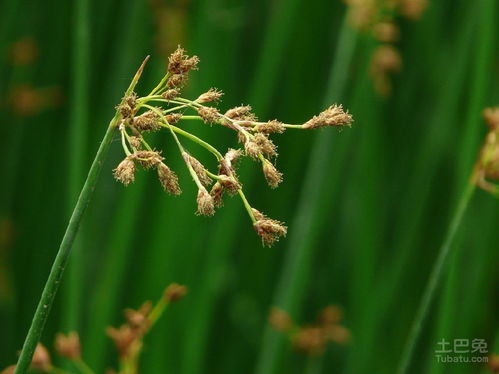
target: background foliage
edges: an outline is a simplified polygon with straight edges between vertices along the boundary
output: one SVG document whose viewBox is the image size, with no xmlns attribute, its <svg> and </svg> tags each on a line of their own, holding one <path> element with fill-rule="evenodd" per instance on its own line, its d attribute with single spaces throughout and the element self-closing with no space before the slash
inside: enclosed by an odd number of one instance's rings
<svg viewBox="0 0 499 374">
<path fill-rule="evenodd" d="M 346 6 L 339 1 L 129 0 L 29 1 L 4 0 L 0 5 L 1 174 L 0 199 L 0 368 L 15 361 L 76 197 L 114 108 L 144 55 L 153 55 L 138 89 L 145 92 L 162 76 L 167 55 L 180 43 L 201 58 L 200 71 L 190 75 L 190 98 L 214 85 L 226 93 L 221 109 L 249 102 L 260 118 L 302 122 L 334 101 L 343 103 L 355 117 L 354 127 L 341 132 L 288 133 L 276 139 L 281 154 L 278 165 L 286 179 L 278 190 L 267 189 L 258 167 L 244 161 L 241 172 L 248 196 L 258 209 L 289 223 L 289 236 L 271 249 L 262 247 L 238 199 L 232 199 L 211 219 L 195 216 L 195 191 L 170 139 L 161 135 L 154 140 L 171 158 L 183 185 L 184 195 L 175 198 L 165 195 L 152 174 L 144 173 L 126 189 L 113 180 L 111 170 L 122 156 L 118 141 L 113 147 L 74 251 L 72 260 L 42 341 L 51 346 L 56 331 L 80 330 L 85 359 L 100 372 L 113 363 L 113 348 L 104 333 L 105 326 L 121 323 L 123 307 L 137 307 L 145 299 L 155 299 L 170 281 L 188 285 L 190 294 L 169 310 L 147 338 L 142 364 L 144 373 L 302 373 L 308 360 L 291 349 L 288 342 L 267 326 L 268 311 L 274 304 L 286 309 L 298 322 L 312 322 L 318 309 L 332 303 L 341 305 L 354 340 L 347 346 L 330 346 L 318 369 L 324 373 L 388 373 L 394 371 L 428 275 L 458 197 L 465 184 L 486 129 L 479 114 L 484 107 L 499 104 L 498 6 L 494 0 L 434 0 L 418 23 L 397 18 L 402 37 L 397 45 L 403 60 L 403 70 L 393 77 L 393 93 L 385 99 L 375 92 L 369 73 L 370 59 L 377 43 L 370 34 L 353 31 L 344 21 Z M 437 364 L 433 356 L 440 338 L 482 338 L 498 353 L 498 244 L 499 202 L 483 192 L 476 193 L 459 234 L 446 276 L 432 309 L 413 363 L 413 373 L 479 373 L 486 369 L 476 364 Z M 234 143 L 233 133 L 212 127 L 185 124 L 220 146 Z M 19 49 L 29 56 L 19 60 Z"/>
</svg>

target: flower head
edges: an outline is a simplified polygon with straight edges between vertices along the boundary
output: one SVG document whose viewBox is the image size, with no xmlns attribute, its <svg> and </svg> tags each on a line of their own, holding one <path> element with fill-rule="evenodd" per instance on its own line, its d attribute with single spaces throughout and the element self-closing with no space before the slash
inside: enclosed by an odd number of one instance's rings
<svg viewBox="0 0 499 374">
<path fill-rule="evenodd" d="M 307 129 L 313 129 L 321 127 L 338 127 L 351 126 L 352 121 L 353 121 L 352 117 L 349 113 L 344 111 L 342 105 L 338 105 L 334 104 L 319 114 L 320 115 L 315 116 L 304 124 L 303 127 Z"/>
</svg>

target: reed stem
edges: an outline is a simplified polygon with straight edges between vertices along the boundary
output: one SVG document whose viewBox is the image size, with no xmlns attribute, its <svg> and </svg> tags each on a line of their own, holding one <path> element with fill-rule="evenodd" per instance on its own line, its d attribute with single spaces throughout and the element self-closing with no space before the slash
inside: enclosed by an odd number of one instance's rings
<svg viewBox="0 0 499 374">
<path fill-rule="evenodd" d="M 434 298 L 435 292 L 442 278 L 444 271 L 444 266 L 449 255 L 451 247 L 468 205 L 475 190 L 475 186 L 472 182 L 468 182 L 466 187 L 461 196 L 453 216 L 443 243 L 439 250 L 438 256 L 435 262 L 414 320 L 411 327 L 410 331 L 397 372 L 397 374 L 406 374 L 412 359 L 426 317 L 432 302 Z"/>
</svg>

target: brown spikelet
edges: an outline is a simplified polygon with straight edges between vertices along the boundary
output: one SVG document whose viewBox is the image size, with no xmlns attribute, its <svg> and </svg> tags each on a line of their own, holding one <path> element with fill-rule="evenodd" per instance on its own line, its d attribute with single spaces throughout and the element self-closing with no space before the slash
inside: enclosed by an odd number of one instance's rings
<svg viewBox="0 0 499 374">
<path fill-rule="evenodd" d="M 321 326 L 325 326 L 329 325 L 336 324 L 342 320 L 343 314 L 342 310 L 338 307 L 334 305 L 329 305 L 320 311 L 318 317 L 318 321 Z"/>
<path fill-rule="evenodd" d="M 171 88 L 173 89 L 168 89 L 161 95 L 164 99 L 169 100 L 175 99 L 175 98 L 179 96 L 180 92 L 181 91 L 177 88 Z"/>
<path fill-rule="evenodd" d="M 499 130 L 499 107 L 490 107 L 483 110 L 483 117 L 485 121 L 491 130 Z"/>
<path fill-rule="evenodd" d="M 187 82 L 188 78 L 188 75 L 186 74 L 174 74 L 169 78 L 167 83 L 168 87 L 179 88 L 183 87 Z"/>
<path fill-rule="evenodd" d="M 282 122 L 276 120 L 272 120 L 265 123 L 256 125 L 254 128 L 254 131 L 266 134 L 274 133 L 278 133 L 280 134 L 284 132 L 285 131 L 285 127 L 284 127 Z"/>
<path fill-rule="evenodd" d="M 180 113 L 171 113 L 166 115 L 165 116 L 165 120 L 166 120 L 168 124 L 174 124 L 178 122 L 179 122 L 182 117 L 182 114 Z"/>
<path fill-rule="evenodd" d="M 137 332 L 132 329 L 128 324 L 124 324 L 118 328 L 111 327 L 107 327 L 106 334 L 110 337 L 114 344 L 120 357 L 125 359 L 129 354 L 129 350 L 133 343 L 138 337 Z"/>
<path fill-rule="evenodd" d="M 241 106 L 230 109 L 225 113 L 225 116 L 233 120 L 250 121 L 254 121 L 256 120 L 256 116 L 251 112 L 252 110 L 251 106 L 247 105 L 248 106 Z"/>
<path fill-rule="evenodd" d="M 210 192 L 211 197 L 212 196 L 214 205 L 217 209 L 223 206 L 223 200 L 224 188 L 221 183 L 217 181 L 213 186 Z"/>
<path fill-rule="evenodd" d="M 0 374 L 13 374 L 15 373 L 16 365 L 11 365 L 7 367 L 0 372 Z"/>
<path fill-rule="evenodd" d="M 199 215 L 211 216 L 215 213 L 213 197 L 209 194 L 205 188 L 203 187 L 198 190 L 197 200 L 197 204 L 198 208 L 196 214 Z"/>
<path fill-rule="evenodd" d="M 385 22 L 380 22 L 374 26 L 373 32 L 377 40 L 384 43 L 392 43 L 397 41 L 400 37 L 400 33 L 399 29 L 393 22 L 389 21 L 383 21 Z"/>
<path fill-rule="evenodd" d="M 197 70 L 198 68 L 197 66 L 199 62 L 199 57 L 195 56 L 190 57 L 185 54 L 185 50 L 179 46 L 170 56 L 169 59 L 168 71 L 173 74 L 184 74 L 192 70 Z"/>
<path fill-rule="evenodd" d="M 61 333 L 57 333 L 55 340 L 55 348 L 57 352 L 60 356 L 65 357 L 71 360 L 79 360 L 81 357 L 81 352 L 80 341 L 78 333 L 73 331 L 65 335 Z"/>
<path fill-rule="evenodd" d="M 230 195 L 234 195 L 238 193 L 239 189 L 241 189 L 241 185 L 238 181 L 233 175 L 229 176 L 225 175 L 221 174 L 223 175 L 219 175 L 219 179 L 218 181 L 229 194 Z"/>
<path fill-rule="evenodd" d="M 252 208 L 252 211 L 253 215 L 257 221 L 262 220 L 266 218 L 267 218 L 263 213 L 254 208 Z"/>
<path fill-rule="evenodd" d="M 200 117 L 202 118 L 205 123 L 212 123 L 217 122 L 220 118 L 220 113 L 218 112 L 216 108 L 210 107 L 203 107 L 205 106 L 196 109 Z"/>
<path fill-rule="evenodd" d="M 51 359 L 48 351 L 46 347 L 42 344 L 38 343 L 36 347 L 32 358 L 31 367 L 42 372 L 47 373 L 51 372 L 52 366 Z"/>
<path fill-rule="evenodd" d="M 248 156 L 256 160 L 261 152 L 259 145 L 255 142 L 255 140 L 250 138 L 244 143 L 245 153 Z"/>
<path fill-rule="evenodd" d="M 143 334 L 149 329 L 150 325 L 150 320 L 147 318 L 152 309 L 152 303 L 149 301 L 145 301 L 142 305 L 138 310 L 133 310 L 135 309 L 128 308 L 124 310 L 124 314 L 128 324 L 132 329 L 137 331 L 137 333 Z"/>
<path fill-rule="evenodd" d="M 133 125 L 137 130 L 141 132 L 156 131 L 160 130 L 162 126 L 158 114 L 153 111 L 148 111 L 138 116 L 134 117 L 133 121 Z"/>
<path fill-rule="evenodd" d="M 269 316 L 269 322 L 272 328 L 273 328 L 277 331 L 286 332 L 290 331 L 293 327 L 293 323 L 288 313 L 281 309 L 276 307 L 272 307 Z"/>
<path fill-rule="evenodd" d="M 211 89 L 204 93 L 199 96 L 195 101 L 202 104 L 205 103 L 214 102 L 219 101 L 222 96 L 223 96 L 223 92 L 218 90 L 215 88 L 211 88 Z"/>
<path fill-rule="evenodd" d="M 315 116 L 303 125 L 303 128 L 308 129 L 312 129 L 329 126 L 336 127 L 350 126 L 353 120 L 351 115 L 343 110 L 342 106 L 334 104 L 319 114 L 320 115 Z"/>
<path fill-rule="evenodd" d="M 267 182 L 271 188 L 276 188 L 282 181 L 282 173 L 280 173 L 270 161 L 266 160 L 265 160 L 262 165 L 264 175 Z"/>
<path fill-rule="evenodd" d="M 277 148 L 273 142 L 265 135 L 260 133 L 258 133 L 253 136 L 254 141 L 257 145 L 261 153 L 269 157 L 277 156 Z"/>
<path fill-rule="evenodd" d="M 292 342 L 294 347 L 298 350 L 310 355 L 315 356 L 324 353 L 326 341 L 322 329 L 315 327 L 302 327 L 293 335 Z"/>
<path fill-rule="evenodd" d="M 130 145 L 131 146 L 135 149 L 138 150 L 140 149 L 142 145 L 141 138 L 136 136 L 131 136 L 127 138 Z"/>
<path fill-rule="evenodd" d="M 157 166 L 158 177 L 161 184 L 164 190 L 169 193 L 173 195 L 181 195 L 181 190 L 178 182 L 178 178 L 175 172 L 172 171 L 167 165 L 162 162 L 160 162 Z"/>
<path fill-rule="evenodd" d="M 203 166 L 201 162 L 191 155 L 185 152 L 184 151 L 182 155 L 186 163 L 189 163 L 195 172 L 198 177 L 200 181 L 204 186 L 208 186 L 212 184 L 212 179 L 207 175 L 205 167 Z"/>
<path fill-rule="evenodd" d="M 140 165 L 146 169 L 149 169 L 157 166 L 164 158 L 160 156 L 159 152 L 155 151 L 146 151 L 142 150 L 134 153 L 130 156 L 128 156 L 132 158 L 135 160 L 140 163 Z"/>
<path fill-rule="evenodd" d="M 187 294 L 188 290 L 186 286 L 180 285 L 176 283 L 171 283 L 165 290 L 164 295 L 165 299 L 169 302 L 175 302 L 179 300 L 185 296 Z"/>
<path fill-rule="evenodd" d="M 135 113 L 136 109 L 136 102 L 137 96 L 136 94 L 132 92 L 129 96 L 125 97 L 122 99 L 122 103 L 117 108 L 123 118 L 132 118 Z"/>
<path fill-rule="evenodd" d="M 131 156 L 128 156 L 113 170 L 115 179 L 122 183 L 126 186 L 134 181 L 135 177 L 135 164 Z"/>
<path fill-rule="evenodd" d="M 262 239 L 263 244 L 267 246 L 273 246 L 274 242 L 278 241 L 281 236 L 285 236 L 287 232 L 287 227 L 282 224 L 284 223 L 271 219 L 267 218 L 263 218 L 258 220 L 254 223 L 254 228 L 256 232 Z"/>
<path fill-rule="evenodd" d="M 428 0 L 399 0 L 400 4 L 400 10 L 401 14 L 407 18 L 414 20 L 420 19 L 423 13 L 428 6 Z"/>
</svg>

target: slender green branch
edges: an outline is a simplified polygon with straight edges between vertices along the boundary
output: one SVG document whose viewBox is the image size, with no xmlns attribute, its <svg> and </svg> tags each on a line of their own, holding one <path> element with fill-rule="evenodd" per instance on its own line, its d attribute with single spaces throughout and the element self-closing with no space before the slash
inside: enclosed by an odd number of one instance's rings
<svg viewBox="0 0 499 374">
<path fill-rule="evenodd" d="M 25 374 L 30 364 L 33 354 L 41 335 L 60 283 L 63 273 L 68 262 L 71 249 L 82 219 L 94 190 L 106 155 L 115 131 L 117 122 L 114 118 L 108 128 L 94 160 L 69 222 L 58 252 L 52 266 L 48 279 L 44 288 L 24 344 L 16 367 L 15 374 Z"/>
<path fill-rule="evenodd" d="M 441 281 L 444 270 L 444 266 L 450 252 L 451 246 L 461 223 L 465 212 L 475 189 L 475 185 L 470 182 L 462 194 L 459 201 L 443 243 L 439 250 L 438 256 L 435 262 L 414 320 L 402 356 L 397 372 L 397 374 L 406 374 L 408 370 L 426 317 L 434 297 L 437 287 Z"/>
<path fill-rule="evenodd" d="M 15 374 L 25 374 L 29 368 L 37 344 L 40 338 L 57 292 L 63 274 L 68 262 L 72 247 L 74 241 L 87 207 L 92 196 L 109 147 L 113 138 L 114 133 L 122 117 L 118 110 L 109 125 L 92 164 L 67 227 L 59 249 L 55 258 L 48 278 L 44 288 L 21 352 L 15 370 Z M 125 94 L 125 98 L 133 91 L 141 75 L 149 56 L 143 62 L 133 79 Z"/>
</svg>

